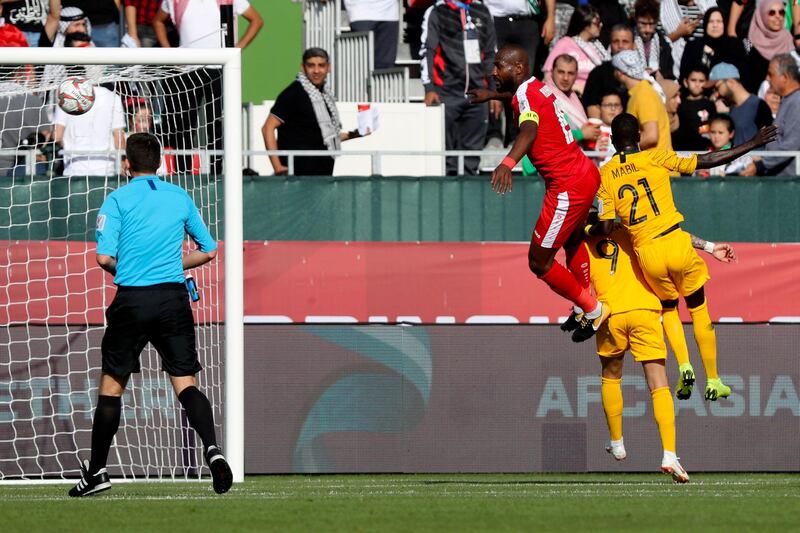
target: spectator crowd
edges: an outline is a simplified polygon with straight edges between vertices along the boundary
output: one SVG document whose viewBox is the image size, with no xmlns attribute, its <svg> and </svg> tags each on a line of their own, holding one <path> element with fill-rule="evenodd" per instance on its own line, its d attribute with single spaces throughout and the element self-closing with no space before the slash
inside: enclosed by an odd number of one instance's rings
<svg viewBox="0 0 800 533">
<path fill-rule="evenodd" d="M 474 105 L 469 96 L 477 91 L 494 89 L 494 55 L 501 46 L 512 43 L 525 49 L 531 60 L 531 73 L 549 85 L 575 138 L 585 149 L 603 152 L 597 162 L 605 161 L 613 147 L 608 137 L 610 121 L 625 110 L 640 121 L 642 147 L 694 151 L 714 150 L 741 143 L 761 127 L 774 122 L 781 126 L 780 136 L 766 150 L 800 150 L 800 129 L 787 127 L 800 120 L 798 46 L 800 42 L 800 1 L 790 0 L 403 0 L 406 39 L 414 56 L 419 58 L 425 105 L 444 105 L 446 146 L 448 150 L 500 149 L 514 141 L 516 128 L 509 106 L 496 101 Z M 42 47 L 221 47 L 219 0 L 15 0 L 0 2 L 0 45 Z M 357 134 L 343 131 L 335 110 L 335 98 L 326 80 L 331 68 L 326 51 L 313 48 L 301 59 L 298 79 L 283 93 L 262 130 L 268 148 L 334 150 Z M 164 145 L 182 149 L 194 146 L 185 133 L 199 128 L 188 109 L 205 108 L 204 116 L 217 118 L 206 125 L 205 143 L 214 150 L 221 147 L 220 103 L 221 77 L 217 68 L 200 68 L 196 90 L 183 91 L 181 103 L 164 98 L 158 111 L 176 116 L 173 131 L 164 132 Z M 395 65 L 400 25 L 400 0 L 342 0 L 353 31 L 372 31 L 375 45 L 374 68 L 381 69 Z M 124 148 L 123 132 L 153 124 L 155 110 L 147 95 L 136 91 L 109 98 L 103 92 L 96 113 L 105 109 L 112 137 L 103 141 L 103 147 Z M 16 146 L 44 137 L 68 145 L 86 120 L 61 113 L 44 128 L 20 124 Z M 794 158 L 769 157 L 713 170 L 712 174 L 795 175 Z M 236 46 L 245 48 L 264 25 L 260 14 L 245 0 L 232 0 L 232 13 L 248 22 Z M 473 175 L 486 165 L 476 157 L 466 159 L 463 171 Z M 332 172 L 332 158 L 309 165 L 308 172 Z M 286 159 L 271 158 L 277 173 L 286 172 Z M 165 92 L 176 91 L 188 80 L 175 78 Z M 448 175 L 458 171 L 455 157 L 446 164 Z M 13 139 L 4 140 L 4 146 L 14 145 Z"/>
<path fill-rule="evenodd" d="M 82 115 L 70 115 L 54 105 L 55 93 L 52 89 L 69 75 L 86 76 L 95 81 L 104 77 L 102 66 L 82 66 L 77 59 L 74 65 L 19 66 L 0 70 L 0 116 L 4 125 L 0 157 L 0 176 L 22 175 L 28 172 L 27 150 L 35 150 L 35 173 L 109 176 L 117 173 L 116 152 L 125 148 L 126 133 L 158 132 L 162 146 L 179 151 L 168 164 L 174 170 L 199 171 L 197 161 L 185 152 L 200 149 L 222 150 L 222 92 L 221 69 L 210 65 L 155 81 L 119 81 L 95 85 L 94 105 Z M 219 48 L 223 46 L 220 2 L 216 0 L 123 0 L 58 0 L 14 0 L 0 2 L 0 47 L 105 47 L 148 47 Z M 248 26 L 234 46 L 246 48 L 264 25 L 260 15 L 246 0 L 233 0 L 230 4 L 232 17 L 244 17 Z M 212 155 L 208 161 L 210 168 L 219 173 L 222 168 L 220 156 Z M 34 79 L 43 90 L 29 90 Z M 156 110 L 160 126 L 156 132 Z"/>
<path fill-rule="evenodd" d="M 463 102 L 477 91 L 493 89 L 493 55 L 504 44 L 522 45 L 530 55 L 533 75 L 549 84 L 577 141 L 587 150 L 614 150 L 607 137 L 610 121 L 623 110 L 636 116 L 641 126 L 641 147 L 685 151 L 717 150 L 741 143 L 766 124 L 777 123 L 781 129 L 778 140 L 767 146 L 767 150 L 800 151 L 800 130 L 789 125 L 800 118 L 795 99 L 799 81 L 796 43 L 800 44 L 800 8 L 797 1 L 771 0 L 626 0 L 482 0 L 416 0 L 417 9 L 431 3 L 423 15 L 420 48 L 422 77 L 427 105 L 446 104 L 447 149 L 501 148 L 514 139 L 514 125 L 509 113 L 483 105 L 479 113 Z M 710 174 L 771 175 L 795 175 L 794 158 L 771 157 L 737 162 Z M 480 166 L 473 161 L 464 171 L 475 174 Z M 497 122 L 505 115 L 505 131 Z"/>
</svg>

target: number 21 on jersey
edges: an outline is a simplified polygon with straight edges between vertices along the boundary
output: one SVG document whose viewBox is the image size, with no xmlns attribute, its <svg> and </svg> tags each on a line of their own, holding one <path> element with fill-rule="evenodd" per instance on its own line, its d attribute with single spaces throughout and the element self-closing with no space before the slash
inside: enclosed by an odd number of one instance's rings
<svg viewBox="0 0 800 533">
<path fill-rule="evenodd" d="M 647 214 L 637 217 L 637 208 L 640 197 L 636 187 L 629 184 L 624 184 L 619 188 L 618 195 L 618 199 L 623 199 L 626 192 L 630 192 L 633 198 L 629 216 L 629 225 L 632 226 L 646 221 L 648 218 Z M 660 216 L 660 211 L 648 182 L 646 178 L 637 180 L 637 184 L 641 186 L 644 190 L 651 207 L 654 216 Z"/>
</svg>

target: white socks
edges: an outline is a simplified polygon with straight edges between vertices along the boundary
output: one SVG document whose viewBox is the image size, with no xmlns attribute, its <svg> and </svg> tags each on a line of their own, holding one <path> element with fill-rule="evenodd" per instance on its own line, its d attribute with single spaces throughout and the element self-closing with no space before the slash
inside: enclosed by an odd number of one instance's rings
<svg viewBox="0 0 800 533">
<path fill-rule="evenodd" d="M 590 319 L 591 320 L 595 319 L 601 316 L 602 310 L 602 304 L 598 299 L 597 305 L 594 310 L 585 313 L 586 318 Z"/>
</svg>

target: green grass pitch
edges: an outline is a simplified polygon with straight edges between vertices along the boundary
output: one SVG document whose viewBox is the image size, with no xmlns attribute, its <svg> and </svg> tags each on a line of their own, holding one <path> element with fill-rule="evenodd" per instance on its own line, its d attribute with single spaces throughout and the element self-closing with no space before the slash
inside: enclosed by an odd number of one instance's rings
<svg viewBox="0 0 800 533">
<path fill-rule="evenodd" d="M 580 531 L 647 531 L 798 531 L 800 527 L 800 474 L 740 474 L 693 474 L 689 485 L 673 485 L 668 476 L 657 474 L 463 474 L 279 476 L 252 476 L 223 497 L 212 493 L 209 483 L 179 483 L 115 484 L 111 491 L 79 501 L 66 498 L 67 485 L 29 486 L 0 486 L 0 528 L 3 532 L 70 531 L 227 532 L 250 531 Z"/>
</svg>

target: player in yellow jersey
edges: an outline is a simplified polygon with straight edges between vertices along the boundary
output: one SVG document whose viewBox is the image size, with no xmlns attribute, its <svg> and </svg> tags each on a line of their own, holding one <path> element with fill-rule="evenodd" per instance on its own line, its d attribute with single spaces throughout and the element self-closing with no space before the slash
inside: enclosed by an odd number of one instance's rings
<svg viewBox="0 0 800 533">
<path fill-rule="evenodd" d="M 658 426 L 663 448 L 661 470 L 671 474 L 676 482 L 687 483 L 689 476 L 679 462 L 676 452 L 676 440 L 674 406 L 665 369 L 665 362 L 667 353 L 660 321 L 661 305 L 658 297 L 649 289 L 636 262 L 631 242 L 625 230 L 619 226 L 607 236 L 589 238 L 585 243 L 589 251 L 591 280 L 598 297 L 609 303 L 613 314 L 601 326 L 596 335 L 597 351 L 602 366 L 601 389 L 602 403 L 609 429 L 610 442 L 605 449 L 618 460 L 624 460 L 627 454 L 623 444 L 622 427 L 623 398 L 621 389 L 622 373 L 625 352 L 630 350 L 636 362 L 641 364 L 652 397 L 654 417 Z"/>
<path fill-rule="evenodd" d="M 591 279 L 598 298 L 609 303 L 612 313 L 596 334 L 597 350 L 602 365 L 601 396 L 611 441 L 605 449 L 619 461 L 627 457 L 622 434 L 623 399 L 621 389 L 622 371 L 625 351 L 630 350 L 635 360 L 641 364 L 652 397 L 654 416 L 658 426 L 663 448 L 661 470 L 671 474 L 676 482 L 685 483 L 690 479 L 676 457 L 676 440 L 674 407 L 665 370 L 666 349 L 663 331 L 660 321 L 661 303 L 646 282 L 636 259 L 628 232 L 618 225 L 606 236 L 589 237 L 584 244 L 589 251 Z M 727 243 L 715 244 L 714 257 L 723 262 L 735 261 L 735 253 Z M 707 242 L 692 236 L 694 243 Z"/>
<path fill-rule="evenodd" d="M 669 175 L 671 171 L 689 175 L 697 169 L 712 168 L 732 161 L 749 151 L 766 144 L 777 137 L 777 127 L 771 126 L 761 129 L 751 140 L 730 149 L 682 158 L 672 151 L 653 150 L 639 151 L 639 124 L 635 117 L 624 112 L 612 121 L 612 139 L 617 152 L 601 170 L 601 185 L 598 191 L 599 221 L 589 231 L 594 235 L 609 234 L 616 216 L 630 233 L 637 259 L 648 284 L 661 301 L 663 326 L 679 364 L 680 380 L 676 393 L 679 399 L 689 398 L 695 378 L 677 308 L 679 297 L 683 297 L 691 315 L 695 338 L 707 376 L 705 398 L 712 401 L 729 396 L 731 389 L 722 383 L 717 372 L 716 339 L 704 292 L 704 285 L 710 277 L 706 265 L 693 249 L 691 236 L 680 228 L 683 217 L 674 204 Z"/>
</svg>

